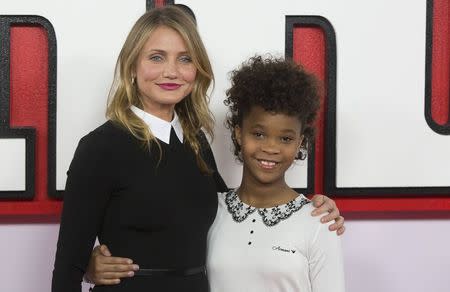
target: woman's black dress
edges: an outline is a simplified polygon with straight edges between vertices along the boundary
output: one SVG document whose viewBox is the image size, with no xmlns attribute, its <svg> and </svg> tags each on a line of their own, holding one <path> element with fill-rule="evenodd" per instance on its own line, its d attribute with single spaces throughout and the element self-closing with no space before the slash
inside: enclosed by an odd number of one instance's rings
<svg viewBox="0 0 450 292">
<path fill-rule="evenodd" d="M 162 150 L 161 159 L 157 145 L 152 145 L 151 152 L 128 132 L 109 121 L 81 139 L 69 169 L 53 276 L 52 292 L 64 292 L 81 291 L 81 282 L 97 235 L 101 244 L 106 244 L 114 256 L 130 258 L 143 269 L 174 269 L 181 270 L 205 265 L 207 232 L 215 217 L 217 206 L 216 191 L 224 191 L 226 187 L 217 170 L 210 148 L 202 132 L 203 157 L 214 171 L 213 175 L 203 175 L 197 166 L 193 151 L 176 139 L 172 129 L 171 144 L 160 143 Z M 169 275 L 141 276 L 123 279 L 119 285 L 111 286 L 96 286 L 93 291 L 173 291 L 198 292 L 209 291 L 205 272 L 189 276 L 173 276 Z"/>
</svg>

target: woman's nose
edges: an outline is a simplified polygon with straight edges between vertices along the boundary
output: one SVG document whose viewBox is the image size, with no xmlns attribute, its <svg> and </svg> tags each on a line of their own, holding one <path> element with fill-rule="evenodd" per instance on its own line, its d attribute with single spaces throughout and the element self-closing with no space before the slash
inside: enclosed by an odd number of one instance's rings
<svg viewBox="0 0 450 292">
<path fill-rule="evenodd" d="M 174 61 L 170 61 L 168 62 L 167 62 L 164 68 L 163 74 L 163 78 L 164 77 L 172 79 L 177 78 L 178 71 L 177 66 Z"/>
</svg>

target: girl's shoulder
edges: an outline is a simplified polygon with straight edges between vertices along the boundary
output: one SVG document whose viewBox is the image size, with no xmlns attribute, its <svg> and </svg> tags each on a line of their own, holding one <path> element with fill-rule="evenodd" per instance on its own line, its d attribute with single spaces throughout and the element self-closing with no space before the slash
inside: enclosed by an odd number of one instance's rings
<svg viewBox="0 0 450 292">
<path fill-rule="evenodd" d="M 227 191 L 225 192 L 217 192 L 217 193 L 219 204 L 224 203 L 225 203 L 227 194 L 231 191 Z"/>
</svg>

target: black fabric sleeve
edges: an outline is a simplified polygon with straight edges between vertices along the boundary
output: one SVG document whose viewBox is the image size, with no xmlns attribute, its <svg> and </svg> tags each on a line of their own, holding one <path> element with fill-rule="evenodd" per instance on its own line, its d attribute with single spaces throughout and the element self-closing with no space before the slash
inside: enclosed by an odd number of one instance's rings
<svg viewBox="0 0 450 292">
<path fill-rule="evenodd" d="M 210 167 L 213 172 L 212 176 L 213 176 L 216 186 L 217 191 L 220 192 L 224 192 L 228 191 L 228 188 L 225 183 L 218 170 L 212 150 L 208 141 L 204 133 L 201 131 L 199 135 L 199 140 L 201 145 L 202 151 L 202 157 L 209 167 Z"/>
<path fill-rule="evenodd" d="M 112 175 L 113 164 L 112 157 L 109 152 L 109 146 L 99 133 L 92 132 L 80 141 L 69 169 L 64 197 L 64 201 L 52 281 L 52 292 L 80 292 L 82 278 L 85 272 L 96 237 L 101 229 L 104 215 L 114 179 Z"/>
</svg>

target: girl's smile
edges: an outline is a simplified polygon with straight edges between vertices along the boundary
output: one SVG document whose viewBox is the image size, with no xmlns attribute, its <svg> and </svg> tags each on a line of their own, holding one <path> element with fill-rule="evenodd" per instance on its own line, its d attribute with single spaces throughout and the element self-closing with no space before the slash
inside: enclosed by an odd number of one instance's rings
<svg viewBox="0 0 450 292">
<path fill-rule="evenodd" d="M 274 161 L 259 159 L 257 159 L 263 169 L 267 169 L 269 170 L 273 169 L 277 166 L 278 162 Z"/>
</svg>

